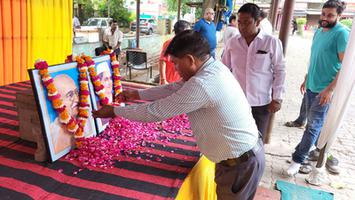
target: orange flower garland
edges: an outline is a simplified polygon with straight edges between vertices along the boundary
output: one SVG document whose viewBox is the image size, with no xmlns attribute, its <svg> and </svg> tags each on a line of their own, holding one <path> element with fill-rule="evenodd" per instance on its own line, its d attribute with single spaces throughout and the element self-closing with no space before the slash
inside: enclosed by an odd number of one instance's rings
<svg viewBox="0 0 355 200">
<path fill-rule="evenodd" d="M 116 58 L 116 56 L 114 52 L 113 51 L 110 55 L 111 61 L 111 65 L 113 73 L 112 77 L 113 81 L 114 91 L 114 99 L 116 100 L 120 99 L 118 98 L 122 91 L 121 77 L 119 67 L 120 69 L 119 63 Z M 119 101 L 118 103 L 120 103 Z"/>
<path fill-rule="evenodd" d="M 88 68 L 91 80 L 94 86 L 95 92 L 98 95 L 100 102 L 101 105 L 107 105 L 109 102 L 108 98 L 105 96 L 104 91 L 104 87 L 101 83 L 100 79 L 97 75 L 95 68 L 95 64 L 91 57 L 89 56 L 83 56 L 88 66 Z M 121 79 L 119 68 L 119 63 L 116 59 L 116 57 L 115 53 L 109 53 L 110 51 L 108 50 L 103 52 L 104 54 L 108 54 L 110 55 L 111 65 L 113 73 L 112 75 L 114 92 L 114 100 L 118 100 L 120 98 L 117 98 L 120 94 L 122 92 L 122 88 Z"/>
<path fill-rule="evenodd" d="M 88 67 L 90 77 L 93 84 L 96 95 L 99 97 L 100 103 L 102 105 L 106 105 L 110 102 L 109 101 L 108 97 L 106 97 L 104 91 L 104 87 L 101 82 L 99 77 L 97 75 L 95 68 L 95 63 L 90 56 L 87 56 L 83 55 L 82 57 L 84 58 L 85 62 Z"/>
<path fill-rule="evenodd" d="M 47 97 L 51 102 L 53 107 L 56 111 L 59 117 L 59 120 L 61 124 L 65 125 L 68 132 L 74 134 L 75 139 L 79 139 L 84 137 L 84 128 L 86 124 L 89 113 L 89 93 L 87 73 L 87 67 L 84 60 L 77 56 L 78 68 L 80 75 L 80 101 L 78 119 L 74 119 L 69 113 L 61 98 L 61 96 L 55 86 L 53 78 L 50 75 L 48 71 L 48 65 L 46 61 L 41 60 L 37 60 L 35 64 L 35 68 L 39 70 L 39 74 L 41 75 L 42 83 L 46 87 L 47 91 Z M 80 140 L 77 140 L 76 143 L 77 147 L 80 147 Z"/>
</svg>

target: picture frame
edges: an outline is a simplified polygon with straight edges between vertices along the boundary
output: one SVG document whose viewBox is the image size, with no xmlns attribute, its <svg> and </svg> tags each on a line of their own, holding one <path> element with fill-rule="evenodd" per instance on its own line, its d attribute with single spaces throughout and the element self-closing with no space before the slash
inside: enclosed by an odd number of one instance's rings
<svg viewBox="0 0 355 200">
<path fill-rule="evenodd" d="M 39 70 L 35 69 L 28 70 L 30 78 L 35 99 L 36 99 L 37 109 L 39 114 L 42 131 L 50 161 L 53 162 L 70 152 L 70 151 L 74 146 L 74 138 L 73 134 L 69 133 L 62 124 L 60 124 L 57 112 L 54 110 L 50 101 L 47 97 L 47 89 L 43 86 Z M 48 67 L 48 71 L 53 79 L 58 92 L 61 96 L 63 103 L 66 107 L 69 113 L 74 115 L 74 119 L 78 115 L 79 99 L 79 73 L 76 62 L 61 64 Z M 84 137 L 93 137 L 97 135 L 97 132 L 94 119 L 91 114 L 92 108 L 92 104 L 89 100 L 90 109 L 89 110 L 89 116 L 86 124 L 84 128 Z"/>
<path fill-rule="evenodd" d="M 113 103 L 113 93 L 114 91 L 112 77 L 113 72 L 111 67 L 111 63 L 110 56 L 108 55 L 103 55 L 105 56 L 101 56 L 93 58 L 93 60 L 95 63 L 95 68 L 97 75 L 100 79 L 101 84 L 104 86 L 105 96 L 109 98 L 109 103 Z M 89 84 L 90 96 L 93 107 L 94 110 L 98 110 L 101 107 L 100 102 L 98 97 L 95 93 L 94 87 L 92 82 L 90 78 Z M 110 118 L 96 118 L 95 121 L 97 132 L 98 134 L 102 133 L 102 132 L 107 126 L 109 124 Z"/>
</svg>

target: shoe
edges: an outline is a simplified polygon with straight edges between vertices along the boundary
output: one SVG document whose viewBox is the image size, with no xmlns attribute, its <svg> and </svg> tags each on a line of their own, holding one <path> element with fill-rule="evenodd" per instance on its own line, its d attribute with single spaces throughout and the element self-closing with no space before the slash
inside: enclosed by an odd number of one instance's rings
<svg viewBox="0 0 355 200">
<path fill-rule="evenodd" d="M 305 174 L 309 174 L 312 170 L 312 166 L 309 164 L 302 164 L 299 170 L 299 173 Z"/>
<path fill-rule="evenodd" d="M 291 161 L 291 163 L 289 167 L 286 172 L 289 177 L 295 176 L 299 171 L 299 170 L 301 166 L 302 165 L 293 161 Z"/>
<path fill-rule="evenodd" d="M 340 173 L 339 160 L 333 156 L 331 155 L 329 156 L 328 157 L 326 163 L 326 169 L 330 172 L 334 174 L 338 174 Z"/>
<path fill-rule="evenodd" d="M 340 167 L 338 166 L 339 164 L 339 160 L 332 155 L 330 155 L 327 157 L 326 164 L 326 169 L 330 172 L 334 174 L 339 174 L 340 172 Z M 317 161 L 319 156 L 319 151 L 317 149 L 310 151 L 308 158 L 309 161 Z"/>
<path fill-rule="evenodd" d="M 295 121 L 288 121 L 290 122 L 286 122 L 284 125 L 287 127 L 296 127 L 301 128 L 305 126 L 305 124 L 301 124 Z"/>
<path fill-rule="evenodd" d="M 315 150 L 310 151 L 308 156 L 308 160 L 311 161 L 317 161 L 320 153 L 318 149 L 313 149 Z"/>
</svg>

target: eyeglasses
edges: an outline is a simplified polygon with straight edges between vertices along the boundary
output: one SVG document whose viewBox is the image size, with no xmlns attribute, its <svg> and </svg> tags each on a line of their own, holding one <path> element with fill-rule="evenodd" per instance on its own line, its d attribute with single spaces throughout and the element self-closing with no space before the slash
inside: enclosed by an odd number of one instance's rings
<svg viewBox="0 0 355 200">
<path fill-rule="evenodd" d="M 207 12 L 207 14 L 215 15 L 215 13 L 213 12 Z"/>
<path fill-rule="evenodd" d="M 78 97 L 79 95 L 79 93 L 77 89 L 73 89 L 75 90 L 70 90 L 70 91 L 66 93 L 65 98 L 70 100 L 73 101 L 75 97 Z"/>
</svg>

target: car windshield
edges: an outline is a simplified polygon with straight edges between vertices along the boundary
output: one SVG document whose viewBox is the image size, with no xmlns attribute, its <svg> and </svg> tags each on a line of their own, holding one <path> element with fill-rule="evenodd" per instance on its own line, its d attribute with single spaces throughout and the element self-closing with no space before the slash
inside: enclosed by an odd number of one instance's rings
<svg viewBox="0 0 355 200">
<path fill-rule="evenodd" d="M 84 26 L 99 26 L 99 24 L 100 20 L 98 19 L 89 19 L 85 24 L 84 22 Z"/>
</svg>

